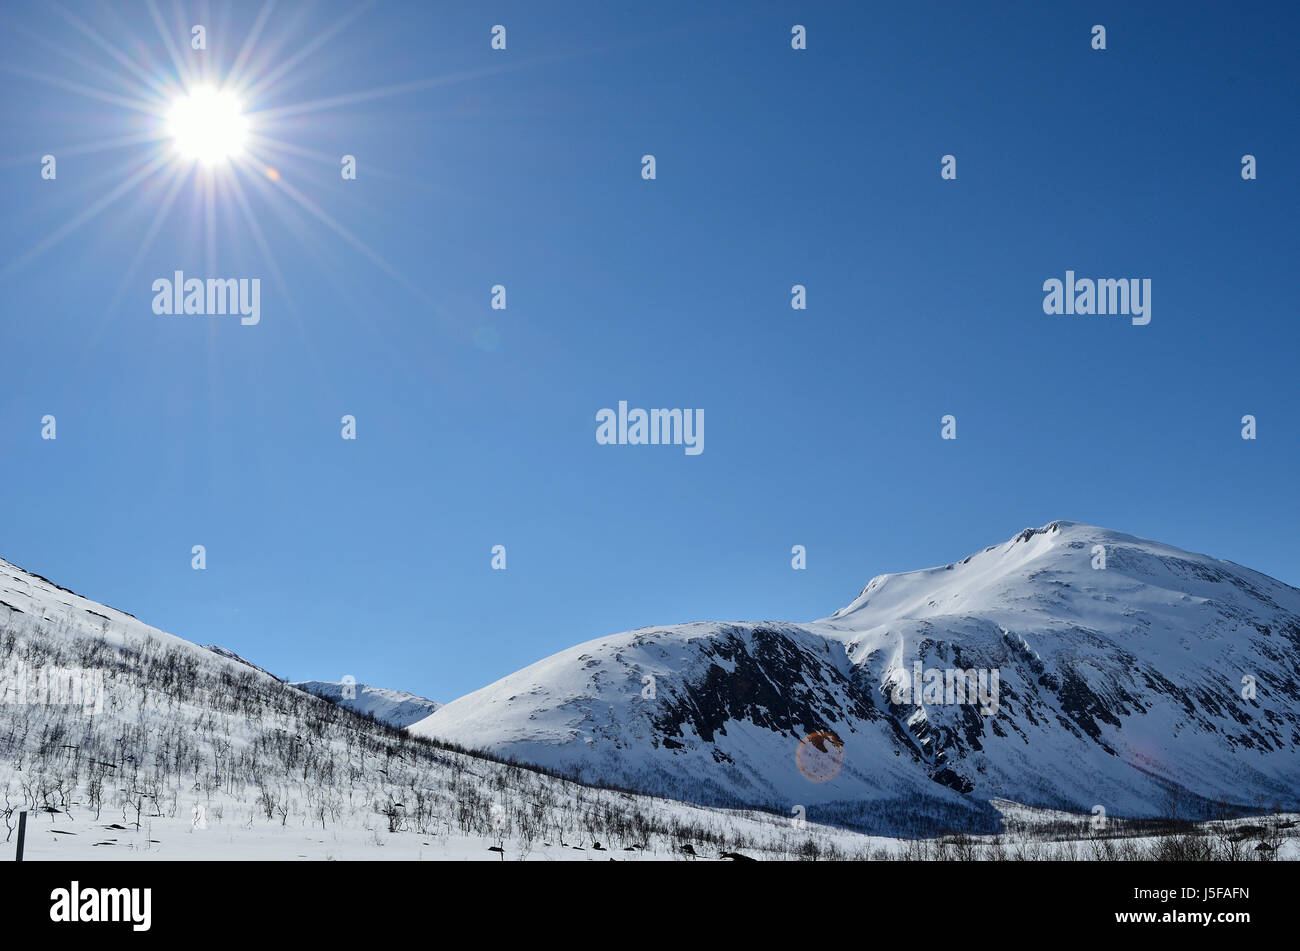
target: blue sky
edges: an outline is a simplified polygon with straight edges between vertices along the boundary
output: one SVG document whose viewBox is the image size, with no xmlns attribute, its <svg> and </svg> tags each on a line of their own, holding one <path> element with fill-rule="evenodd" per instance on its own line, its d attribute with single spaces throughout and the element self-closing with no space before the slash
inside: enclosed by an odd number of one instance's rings
<svg viewBox="0 0 1300 951">
<path fill-rule="evenodd" d="M 1300 585 L 1296 297 L 1296 9 L 1270 4 L 910 4 L 378 4 L 363 11 L 246 102 L 277 145 L 235 173 L 274 260 L 267 259 L 229 186 L 206 203 L 199 175 L 184 176 L 152 242 L 145 241 L 178 165 L 172 160 L 35 256 L 29 253 L 167 149 L 166 141 L 84 149 L 155 129 L 157 120 L 119 104 L 142 85 L 126 66 L 46 5 L 9 3 L 0 29 L 3 348 L 0 556 L 192 641 L 220 643 L 292 679 L 357 679 L 448 700 L 581 640 L 640 626 L 712 619 L 815 619 L 849 602 L 872 575 L 946 563 L 1057 517 L 1094 523 L 1224 557 Z M 262 5 L 157 4 L 163 32 L 144 4 L 76 7 L 91 33 L 165 84 L 178 82 L 162 31 L 190 69 L 224 80 Z M 178 269 L 193 277 L 260 277 L 262 322 L 153 314 L 151 282 Z M 1044 315 L 1042 283 L 1065 274 L 1152 280 L 1152 322 Z M 595 412 L 618 404 L 705 410 L 705 451 L 595 444 Z M 251 51 L 254 83 L 356 9 L 352 3 L 276 8 Z M 207 24 L 208 50 L 188 50 L 191 23 Z M 1258 156 L 1259 180 L 1241 180 L 1242 154 Z M 957 156 L 957 181 L 940 180 L 941 155 Z M 807 285 L 808 310 L 790 309 L 792 284 Z M 957 416 L 958 440 L 940 440 L 940 417 Z M 808 50 L 790 49 L 792 24 L 808 27 Z M 341 415 L 357 417 L 358 440 L 340 439 Z M 495 23 L 508 27 L 506 51 L 488 48 Z M 1239 438 L 1245 413 L 1258 417 L 1259 439 Z M 1089 48 L 1094 23 L 1108 27 L 1106 51 Z M 355 182 L 338 174 L 343 153 L 359 160 Z M 791 570 L 793 544 L 807 546 L 808 570 Z M 656 155 L 658 179 L 641 180 L 642 154 Z M 507 546 L 507 571 L 490 570 L 494 544 Z M 192 545 L 207 546 L 207 570 L 190 569 Z M 507 310 L 488 307 L 495 283 L 507 286 Z M 44 153 L 58 158 L 56 181 L 39 177 Z M 57 416 L 57 440 L 40 439 L 43 415 Z"/>
</svg>

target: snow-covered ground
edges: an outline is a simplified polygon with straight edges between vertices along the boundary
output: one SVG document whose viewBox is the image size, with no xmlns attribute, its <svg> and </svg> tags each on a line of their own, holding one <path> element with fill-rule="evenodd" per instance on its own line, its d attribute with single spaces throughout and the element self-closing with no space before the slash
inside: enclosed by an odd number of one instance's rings
<svg viewBox="0 0 1300 951">
<path fill-rule="evenodd" d="M 282 824 L 241 803 L 208 803 L 202 813 L 193 805 L 188 813 L 144 817 L 139 830 L 106 813 L 97 820 L 83 810 L 29 817 L 26 860 L 187 860 L 610 861 L 730 861 L 735 853 L 758 860 L 1118 860 L 1156 857 L 1166 837 L 1092 828 L 1093 817 L 1029 808 L 1001 801 L 996 805 L 1008 817 L 1010 831 L 999 835 L 948 836 L 910 840 L 867 835 L 809 824 L 796 831 L 789 820 L 765 814 L 710 809 L 666 800 L 649 802 L 634 796 L 635 806 L 655 812 L 662 822 L 688 828 L 710 828 L 747 844 L 733 848 L 687 837 L 681 841 L 653 838 L 645 849 L 588 836 L 525 840 L 518 835 L 462 834 L 445 824 L 423 833 L 404 828 L 389 832 L 385 819 L 359 817 L 326 830 L 296 821 Z M 1279 825 L 1276 860 L 1300 860 L 1299 814 L 1203 824 L 1188 840 L 1225 857 L 1225 849 L 1235 848 L 1238 861 L 1259 860 L 1260 825 Z M 1202 858 L 1196 853 L 1181 854 L 1171 847 L 1177 858 Z"/>
<path fill-rule="evenodd" d="M 787 819 L 759 814 L 734 814 L 662 800 L 654 804 L 635 796 L 620 803 L 597 795 L 598 808 L 647 810 L 660 822 L 713 831 L 728 838 L 721 844 L 685 836 L 680 840 L 652 835 L 646 844 L 584 832 L 579 821 L 565 834 L 527 839 L 516 832 L 461 834 L 453 821 L 434 822 L 422 833 L 403 827 L 390 832 L 385 817 L 359 810 L 324 829 L 296 816 L 282 826 L 279 817 L 269 818 L 246 802 L 207 801 L 201 813 L 179 801 L 176 815 L 145 816 L 136 831 L 132 811 L 126 824 L 120 811 L 103 813 L 98 821 L 83 809 L 28 818 L 27 860 L 223 859 L 573 861 L 718 860 L 734 846 L 745 856 L 760 859 L 792 859 L 807 856 L 861 857 L 862 851 L 880 847 L 896 851 L 901 844 L 837 829 L 807 826 L 797 834 Z"/>
</svg>

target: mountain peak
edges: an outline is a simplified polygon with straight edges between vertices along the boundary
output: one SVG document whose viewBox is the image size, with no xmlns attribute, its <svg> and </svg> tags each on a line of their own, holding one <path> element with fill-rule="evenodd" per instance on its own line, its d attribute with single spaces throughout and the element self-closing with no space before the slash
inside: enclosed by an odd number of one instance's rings
<svg viewBox="0 0 1300 951">
<path fill-rule="evenodd" d="M 1038 535 L 1059 533 L 1064 527 L 1074 527 L 1079 523 L 1057 520 L 1039 528 L 1027 527 L 1013 539 L 1011 543 L 1027 541 Z"/>
</svg>

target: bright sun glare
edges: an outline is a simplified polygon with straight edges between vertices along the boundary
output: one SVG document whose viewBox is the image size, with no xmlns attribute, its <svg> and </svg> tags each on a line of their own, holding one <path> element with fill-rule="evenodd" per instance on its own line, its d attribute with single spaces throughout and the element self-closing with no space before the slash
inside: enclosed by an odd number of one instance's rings
<svg viewBox="0 0 1300 951">
<path fill-rule="evenodd" d="M 241 103 L 233 93 L 208 86 L 201 86 L 175 100 L 170 113 L 168 127 L 178 152 L 183 157 L 209 166 L 227 159 L 237 157 L 242 153 L 248 129 L 248 119 L 243 115 Z"/>
<path fill-rule="evenodd" d="M 289 129 L 339 105 L 402 96 L 478 75 L 437 75 L 305 101 L 282 101 L 285 91 L 302 80 L 298 65 L 372 6 L 361 2 L 304 45 L 291 29 L 256 52 L 258 38 L 276 3 L 267 0 L 232 63 L 182 57 L 169 28 L 151 0 L 147 5 L 172 62 L 150 52 L 148 37 L 131 37 L 131 57 L 117 51 L 115 45 L 67 10 L 58 12 L 132 73 L 120 76 L 95 65 L 95 72 L 107 76 L 113 85 L 102 88 L 31 74 L 53 85 L 63 85 L 96 100 L 115 103 L 149 119 L 127 118 L 123 134 L 85 143 L 81 151 L 101 151 L 140 144 L 140 153 L 121 167 L 123 178 L 107 195 L 74 214 L 68 221 L 19 256 L 0 259 L 0 279 L 42 255 L 132 191 L 146 207 L 157 204 L 152 223 L 123 274 L 109 310 L 117 308 L 187 185 L 206 202 L 191 209 L 195 221 L 207 224 L 209 260 L 215 253 L 219 219 L 231 230 L 242 226 L 265 257 L 276 281 L 281 280 L 274 252 L 249 199 L 263 201 L 283 215 L 300 211 L 306 218 L 291 222 L 296 237 L 305 241 L 316 224 L 327 228 L 433 310 L 438 305 L 424 291 L 294 185 L 302 170 L 322 161 L 338 170 L 334 155 L 312 152 L 274 135 L 282 120 L 290 116 Z M 0 73 L 9 68 L 8 61 L 0 63 Z M 48 165 L 53 179 L 53 154 Z"/>
</svg>

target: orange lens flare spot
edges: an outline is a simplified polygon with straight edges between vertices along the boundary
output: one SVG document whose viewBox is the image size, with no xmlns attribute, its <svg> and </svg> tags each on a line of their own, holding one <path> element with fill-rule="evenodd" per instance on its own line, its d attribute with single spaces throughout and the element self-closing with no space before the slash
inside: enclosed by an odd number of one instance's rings
<svg viewBox="0 0 1300 951">
<path fill-rule="evenodd" d="M 843 743 L 835 733 L 828 731 L 816 731 L 805 737 L 796 750 L 796 763 L 801 773 L 808 779 L 814 782 L 822 783 L 834 778 L 841 770 L 844 758 Z"/>
</svg>

